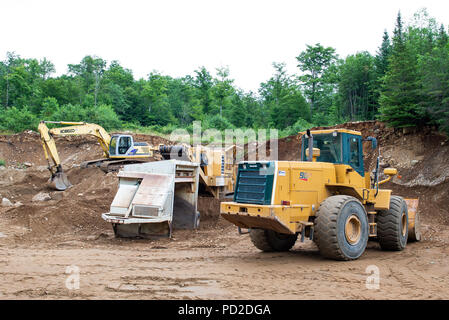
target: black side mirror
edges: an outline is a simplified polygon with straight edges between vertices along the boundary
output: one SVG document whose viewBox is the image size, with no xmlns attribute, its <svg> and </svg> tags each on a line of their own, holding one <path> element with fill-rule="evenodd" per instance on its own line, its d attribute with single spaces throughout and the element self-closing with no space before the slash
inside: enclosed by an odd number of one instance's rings
<svg viewBox="0 0 449 320">
<path fill-rule="evenodd" d="M 310 129 L 307 129 L 306 132 L 306 138 L 309 138 L 311 136 L 310 131 Z"/>
<path fill-rule="evenodd" d="M 310 131 L 310 129 L 307 129 L 306 133 L 306 137 L 308 140 L 308 148 L 309 150 L 308 161 L 312 162 L 313 160 L 313 136 Z"/>
</svg>

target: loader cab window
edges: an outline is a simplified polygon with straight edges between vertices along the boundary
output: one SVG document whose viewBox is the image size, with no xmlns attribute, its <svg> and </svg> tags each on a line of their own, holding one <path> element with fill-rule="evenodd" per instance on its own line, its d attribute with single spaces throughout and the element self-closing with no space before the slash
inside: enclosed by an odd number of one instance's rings
<svg viewBox="0 0 449 320">
<path fill-rule="evenodd" d="M 345 134 L 345 154 L 346 154 L 344 162 L 349 165 L 357 172 L 362 176 L 364 176 L 363 150 L 361 136 L 349 134 Z"/>
<path fill-rule="evenodd" d="M 353 167 L 358 168 L 360 167 L 360 160 L 359 143 L 359 139 L 356 138 L 351 136 L 349 145 L 350 149 L 350 163 Z"/>
<path fill-rule="evenodd" d="M 335 132 L 328 134 L 317 134 L 313 135 L 313 148 L 320 148 L 320 155 L 317 159 L 318 162 L 342 163 L 342 139 L 340 133 Z M 309 140 L 303 136 L 302 159 L 302 161 L 307 161 L 306 152 L 308 145 Z"/>
</svg>

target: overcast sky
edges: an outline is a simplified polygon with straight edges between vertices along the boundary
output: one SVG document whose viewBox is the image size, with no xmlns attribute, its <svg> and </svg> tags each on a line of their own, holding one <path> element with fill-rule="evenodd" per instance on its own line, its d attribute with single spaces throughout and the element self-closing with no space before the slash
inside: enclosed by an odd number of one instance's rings
<svg viewBox="0 0 449 320">
<path fill-rule="evenodd" d="M 341 57 L 360 51 L 366 50 L 374 54 L 380 44 L 385 29 L 391 34 L 399 9 L 407 22 L 419 8 L 426 7 L 430 15 L 447 27 L 449 23 L 449 0 L 387 0 L 365 1 L 358 0 L 322 1 L 274 1 L 230 0 L 220 1 L 172 0 L 146 1 L 128 0 L 124 1 L 72 0 L 24 0 L 0 1 L 0 60 L 5 59 L 6 51 L 13 51 L 25 58 L 47 58 L 55 64 L 57 75 L 67 72 L 67 64 L 79 63 L 85 55 L 96 55 L 108 61 L 117 60 L 125 67 L 133 70 L 135 78 L 146 77 L 153 69 L 175 77 L 193 74 L 194 70 L 203 65 L 214 73 L 217 67 L 228 66 L 236 85 L 246 90 L 257 90 L 260 83 L 267 80 L 273 73 L 272 62 L 286 62 L 290 73 L 298 73 L 295 57 L 309 44 L 319 43 L 336 48 Z"/>
</svg>

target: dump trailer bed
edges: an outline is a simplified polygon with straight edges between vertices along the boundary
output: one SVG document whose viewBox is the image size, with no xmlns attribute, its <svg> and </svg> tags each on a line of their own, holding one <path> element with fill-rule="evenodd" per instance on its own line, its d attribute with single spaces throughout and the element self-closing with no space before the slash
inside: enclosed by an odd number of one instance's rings
<svg viewBox="0 0 449 320">
<path fill-rule="evenodd" d="M 112 224 L 116 237 L 142 237 L 146 238 L 161 237 L 170 237 L 173 229 L 196 229 L 199 225 L 199 213 L 197 209 L 197 202 L 199 175 L 199 164 L 176 160 L 166 160 L 168 161 L 151 162 L 140 164 L 127 165 L 118 173 L 119 183 L 119 188 L 110 208 L 110 212 L 102 214 L 102 218 Z"/>
</svg>

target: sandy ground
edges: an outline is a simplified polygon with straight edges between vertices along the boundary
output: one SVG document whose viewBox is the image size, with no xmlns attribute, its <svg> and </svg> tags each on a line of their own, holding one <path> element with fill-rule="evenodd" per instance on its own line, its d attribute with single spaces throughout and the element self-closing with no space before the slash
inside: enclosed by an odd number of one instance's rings
<svg viewBox="0 0 449 320">
<path fill-rule="evenodd" d="M 419 243 L 410 243 L 403 252 L 385 252 L 380 250 L 377 243 L 371 241 L 365 253 L 359 260 L 348 262 L 339 262 L 323 259 L 312 242 L 297 243 L 289 253 L 261 253 L 253 246 L 248 235 L 238 235 L 237 230 L 223 221 L 215 225 L 207 223 L 198 231 L 177 231 L 172 240 L 123 240 L 114 238 L 111 231 L 94 236 L 83 237 L 72 235 L 44 240 L 39 243 L 30 242 L 14 243 L 6 237 L 0 239 L 0 298 L 5 299 L 449 299 L 449 228 L 424 225 L 425 240 Z M 379 288 L 366 288 L 367 277 L 373 276 L 373 265 L 379 269 Z M 76 278 L 79 270 L 79 289 L 76 289 Z"/>
</svg>

